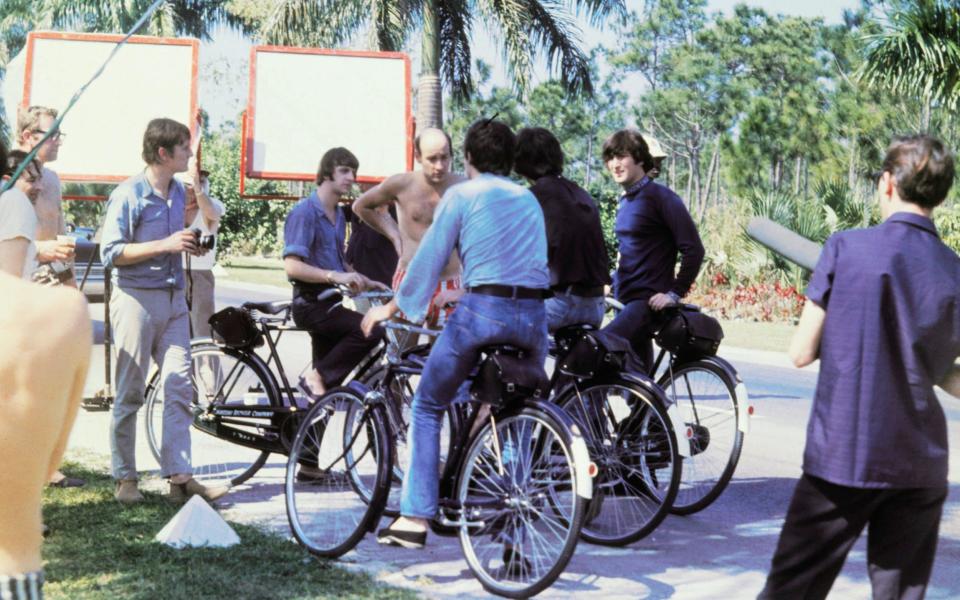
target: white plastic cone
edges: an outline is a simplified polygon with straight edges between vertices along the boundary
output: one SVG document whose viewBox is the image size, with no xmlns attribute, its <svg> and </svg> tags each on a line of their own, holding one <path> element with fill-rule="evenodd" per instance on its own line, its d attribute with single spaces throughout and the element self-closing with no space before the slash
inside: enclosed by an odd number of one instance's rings
<svg viewBox="0 0 960 600">
<path fill-rule="evenodd" d="M 199 496 L 194 495 L 161 530 L 156 536 L 155 540 L 175 548 L 192 547 L 227 547 L 240 543 L 239 537 L 222 517 Z"/>
</svg>

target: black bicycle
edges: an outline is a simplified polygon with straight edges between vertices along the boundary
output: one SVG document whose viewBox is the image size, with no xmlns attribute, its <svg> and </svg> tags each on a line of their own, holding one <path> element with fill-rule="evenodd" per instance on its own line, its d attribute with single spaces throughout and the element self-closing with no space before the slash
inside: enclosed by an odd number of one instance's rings
<svg viewBox="0 0 960 600">
<path fill-rule="evenodd" d="M 681 444 L 681 475 L 680 486 L 669 512 L 680 515 L 693 514 L 709 506 L 720 496 L 730 482 L 740 457 L 745 433 L 749 431 L 751 408 L 746 387 L 733 366 L 727 361 L 715 355 L 724 334 L 718 322 L 700 311 L 696 305 L 683 304 L 666 308 L 654 338 L 661 349 L 645 375 L 657 382 L 667 400 Z M 623 305 L 607 297 L 608 308 L 621 311 Z"/>
<path fill-rule="evenodd" d="M 484 349 L 471 389 L 471 398 L 462 409 L 464 421 L 454 423 L 449 454 L 441 475 L 439 529 L 452 529 L 459 538 L 469 567 L 487 591 L 510 597 L 528 597 L 550 586 L 564 569 L 574 551 L 592 491 L 591 471 L 595 470 L 578 426 L 557 406 L 536 396 L 547 393 L 548 384 L 540 366 L 525 361 L 521 350 L 507 346 L 494 346 Z M 326 393 L 308 412 L 293 443 L 287 465 L 285 490 L 288 519 L 296 540 L 317 556 L 338 557 L 353 548 L 368 532 L 373 532 L 384 510 L 391 487 L 398 483 L 394 477 L 395 451 L 390 414 L 396 402 L 380 391 L 356 381 Z M 307 485 L 296 477 L 304 463 L 316 463 L 326 476 Z M 406 324 L 386 323 L 386 327 L 408 331 Z"/>
<path fill-rule="evenodd" d="M 215 314 L 211 322 L 215 338 L 197 338 L 191 341 L 191 380 L 193 391 L 190 408 L 193 417 L 192 460 L 195 478 L 205 483 L 242 484 L 263 467 L 271 453 L 287 455 L 310 400 L 288 379 L 279 348 L 280 338 L 288 332 L 307 331 L 294 325 L 291 316 L 291 300 L 271 302 L 248 302 L 238 307 L 229 307 Z M 153 455 L 159 461 L 162 442 L 163 413 L 165 409 L 163 387 L 159 370 L 155 369 L 146 388 L 146 436 Z M 379 364 L 385 354 L 385 346 L 379 345 L 365 357 L 347 378 L 362 377 Z"/>
<path fill-rule="evenodd" d="M 665 519 L 678 491 L 680 483 L 680 449 L 662 390 L 646 376 L 627 373 L 622 369 L 623 355 L 607 348 L 591 327 L 576 325 L 561 329 L 556 334 L 552 353 L 556 360 L 551 384 L 554 402 L 561 407 L 580 425 L 592 459 L 598 467 L 593 494 L 581 534 L 588 542 L 605 545 L 622 545 L 634 542 L 650 534 Z"/>
</svg>

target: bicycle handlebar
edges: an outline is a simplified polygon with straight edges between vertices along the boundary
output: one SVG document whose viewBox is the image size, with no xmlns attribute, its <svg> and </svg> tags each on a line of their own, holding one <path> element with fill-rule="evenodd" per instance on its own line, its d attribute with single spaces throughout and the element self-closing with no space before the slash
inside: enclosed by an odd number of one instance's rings
<svg viewBox="0 0 960 600">
<path fill-rule="evenodd" d="M 411 333 L 427 335 L 433 337 L 438 336 L 441 332 L 441 330 L 432 329 L 394 320 L 388 320 L 380 323 L 381 326 L 387 329 L 392 329 Z"/>
</svg>

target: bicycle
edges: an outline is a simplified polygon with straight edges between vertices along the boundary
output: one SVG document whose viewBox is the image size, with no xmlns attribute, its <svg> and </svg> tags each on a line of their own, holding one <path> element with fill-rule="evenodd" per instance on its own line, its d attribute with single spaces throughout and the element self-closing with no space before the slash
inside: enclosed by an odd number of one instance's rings
<svg viewBox="0 0 960 600">
<path fill-rule="evenodd" d="M 659 346 L 659 352 L 645 374 L 657 382 L 670 404 L 679 414 L 673 424 L 689 442 L 689 455 L 682 457 L 680 488 L 669 511 L 675 515 L 689 515 L 705 509 L 719 497 L 728 485 L 737 466 L 753 410 L 746 387 L 736 370 L 728 361 L 715 355 L 723 335 L 719 323 L 702 314 L 696 305 L 683 304 L 664 309 L 664 317 L 654 336 Z M 624 305 L 607 297 L 607 306 L 620 311 Z M 710 331 L 696 331 L 705 327 Z"/>
<path fill-rule="evenodd" d="M 618 546 L 634 542 L 650 534 L 666 517 L 680 486 L 680 456 L 687 444 L 678 443 L 667 401 L 661 389 L 645 376 L 622 371 L 622 355 L 607 349 L 590 326 L 574 325 L 556 331 L 553 352 L 555 367 L 551 382 L 554 402 L 565 410 L 582 428 L 585 441 L 598 470 L 594 483 L 594 493 L 581 534 L 586 541 L 596 544 Z"/>
<path fill-rule="evenodd" d="M 214 333 L 217 338 L 197 338 L 191 341 L 191 378 L 193 393 L 190 406 L 194 431 L 205 435 L 192 435 L 192 460 L 195 478 L 205 483 L 228 483 L 239 486 L 263 467 L 271 453 L 287 454 L 309 401 L 288 379 L 277 346 L 285 332 L 306 331 L 292 324 L 291 300 L 270 302 L 247 302 L 238 307 L 229 307 L 215 315 Z M 161 445 L 164 402 L 159 370 L 155 369 L 145 391 L 146 416 L 145 425 L 148 444 L 155 458 L 159 461 Z M 381 360 L 384 350 L 380 345 L 363 359 L 347 378 L 363 376 Z M 265 360 L 256 350 L 264 345 L 267 355 Z"/>
<path fill-rule="evenodd" d="M 510 597 L 527 597 L 545 589 L 559 576 L 573 554 L 592 489 L 593 466 L 577 425 L 557 406 L 535 395 L 548 387 L 541 366 L 516 370 L 524 352 L 509 346 L 491 346 L 482 351 L 464 421 L 456 424 L 449 455 L 440 478 L 440 514 L 436 524 L 455 530 L 470 569 L 487 591 Z M 316 556 L 337 557 L 351 550 L 380 520 L 393 479 L 392 470 L 395 461 L 390 418 L 390 403 L 382 393 L 356 381 L 328 392 L 308 412 L 293 443 L 287 465 L 285 492 L 288 519 L 296 540 Z M 309 486 L 296 481 L 303 461 L 315 461 L 326 477 Z M 387 322 L 383 326 L 410 332 L 409 325 Z M 490 406 L 489 416 L 480 416 L 483 405 Z M 357 479 L 365 485 L 358 491 Z"/>
</svg>

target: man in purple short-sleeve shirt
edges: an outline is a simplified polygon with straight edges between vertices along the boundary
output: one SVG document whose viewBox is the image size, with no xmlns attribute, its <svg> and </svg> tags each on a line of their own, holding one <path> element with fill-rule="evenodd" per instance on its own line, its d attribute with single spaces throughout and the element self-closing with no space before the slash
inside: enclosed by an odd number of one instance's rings
<svg viewBox="0 0 960 600">
<path fill-rule="evenodd" d="M 948 453 L 945 416 L 932 387 L 938 384 L 955 396 L 960 388 L 954 362 L 960 351 L 960 257 L 940 240 L 930 215 L 945 198 L 954 178 L 953 159 L 941 142 L 927 135 L 897 139 L 887 152 L 878 186 L 883 224 L 871 228 L 841 232 L 827 240 L 807 291 L 808 299 L 789 353 L 798 367 L 820 359 L 820 369 L 807 436 L 802 475 L 791 501 L 762 598 L 825 598 L 848 553 L 864 528 L 868 526 L 868 562 L 874 598 L 923 598 L 936 550 L 939 523 L 946 494 Z"/>
</svg>

